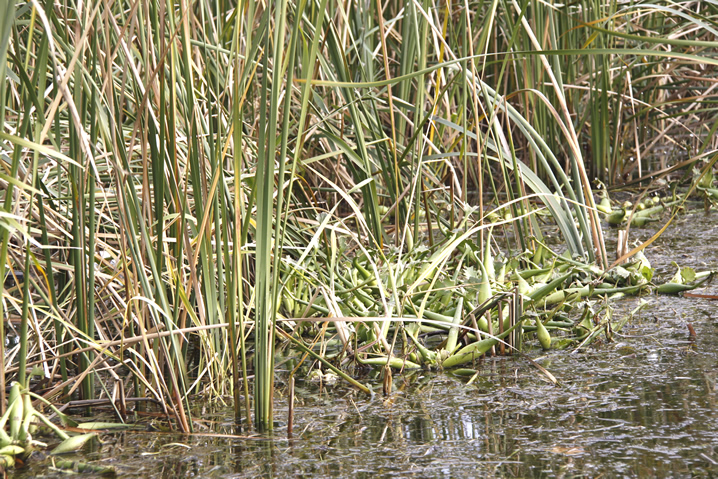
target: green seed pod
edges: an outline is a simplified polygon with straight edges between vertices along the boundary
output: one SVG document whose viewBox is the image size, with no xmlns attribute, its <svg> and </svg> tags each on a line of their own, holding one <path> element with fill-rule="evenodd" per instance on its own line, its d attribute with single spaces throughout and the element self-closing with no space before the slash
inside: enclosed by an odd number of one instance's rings
<svg viewBox="0 0 718 479">
<path fill-rule="evenodd" d="M 598 206 L 597 204 L 597 209 L 602 212 L 608 214 L 610 214 L 612 210 L 610 200 L 607 194 L 604 191 L 604 195 L 602 197 L 601 201 Z"/>
<path fill-rule="evenodd" d="M 373 357 L 375 358 L 359 359 L 358 357 L 358 361 L 362 364 L 369 365 L 377 367 L 382 367 L 387 365 L 387 362 L 390 367 L 397 369 L 419 369 L 421 366 L 412 362 L 407 360 L 403 360 L 397 357 L 393 357 L 389 359 L 385 357 Z"/>
<path fill-rule="evenodd" d="M 497 273 L 496 274 L 496 282 L 499 284 L 503 284 L 505 280 L 506 267 L 507 263 L 503 262 L 504 263 L 499 263 L 500 265 Z"/>
<path fill-rule="evenodd" d="M 458 366 L 466 363 L 478 358 L 489 350 L 493 346 L 497 345 L 499 339 L 504 339 L 518 327 L 520 327 L 521 322 L 518 323 L 503 333 L 496 336 L 472 343 L 464 347 L 456 353 L 443 360 L 442 367 L 446 369 Z"/>
<path fill-rule="evenodd" d="M 488 332 L 489 328 L 488 326 L 488 322 L 485 316 L 482 315 L 477 321 L 478 329 L 484 332 Z"/>
<path fill-rule="evenodd" d="M 8 455 L 0 455 L 0 468 L 2 468 L 2 470 L 9 470 L 15 467 L 15 460 L 14 456 Z"/>
<path fill-rule="evenodd" d="M 524 295 L 528 295 L 531 290 L 531 288 L 527 281 L 522 277 L 523 276 L 518 275 L 518 287 L 519 293 Z"/>
<path fill-rule="evenodd" d="M 538 317 L 535 321 L 537 329 L 536 333 L 538 338 L 541 345 L 544 350 L 549 350 L 551 346 L 551 338 L 550 334 Z"/>
<path fill-rule="evenodd" d="M 661 284 L 656 288 L 656 292 L 660 294 L 671 294 L 676 295 L 682 292 L 691 290 L 695 288 L 695 286 L 677 283 L 669 282 L 670 283 Z"/>
<path fill-rule="evenodd" d="M 359 261 L 358 258 L 355 257 L 352 262 L 353 266 L 357 269 L 358 273 L 362 276 L 364 280 L 368 280 L 374 277 L 372 273 L 365 268 Z M 370 286 L 376 286 L 377 284 L 375 279 L 367 283 Z"/>
<path fill-rule="evenodd" d="M 0 456 L 14 456 L 25 453 L 25 448 L 17 445 L 8 445 L 0 449 Z"/>
<path fill-rule="evenodd" d="M 85 443 L 97 436 L 97 433 L 94 432 L 71 437 L 70 437 L 58 445 L 50 454 L 53 455 L 63 454 L 77 451 L 78 450 L 83 447 Z"/>
<path fill-rule="evenodd" d="M 606 220 L 609 224 L 614 225 L 619 225 L 623 220 L 626 214 L 625 208 L 611 212 L 606 218 Z"/>
<path fill-rule="evenodd" d="M 642 227 L 649 223 L 657 220 L 649 217 L 636 215 L 632 218 L 631 223 L 631 225 L 637 227 Z"/>
<path fill-rule="evenodd" d="M 657 205 L 659 206 L 654 206 L 648 207 L 644 209 L 641 211 L 636 212 L 636 216 L 647 216 L 656 215 L 662 213 L 665 209 L 663 205 Z"/>
</svg>

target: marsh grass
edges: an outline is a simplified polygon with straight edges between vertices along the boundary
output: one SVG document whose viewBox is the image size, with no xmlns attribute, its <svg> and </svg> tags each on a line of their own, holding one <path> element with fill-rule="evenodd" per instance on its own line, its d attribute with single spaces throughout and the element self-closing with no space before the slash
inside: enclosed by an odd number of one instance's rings
<svg viewBox="0 0 718 479">
<path fill-rule="evenodd" d="M 672 159 L 652 153 L 667 144 L 685 167 L 715 155 L 715 10 L 709 2 L 634 3 L 583 1 L 566 6 L 524 1 L 446 2 L 229 1 L 21 3 L 5 0 L 0 3 L 0 182 L 3 186 L 0 247 L 2 339 L 19 336 L 18 345 L 1 351 L 0 395 L 10 380 L 26 381 L 26 370 L 37 365 L 52 385 L 43 394 L 59 403 L 74 398 L 152 396 L 179 430 L 191 431 L 189 398 L 199 393 L 222 402 L 231 396 L 238 420 L 253 421 L 261 429 L 271 428 L 275 343 L 332 329 L 348 352 L 367 347 L 391 363 L 395 345 L 419 331 L 399 320 L 409 312 L 420 320 L 438 297 L 448 307 L 487 284 L 498 250 L 524 269 L 540 253 L 544 212 L 557 225 L 574 262 L 609 267 L 591 182 L 596 177 L 609 184 L 670 169 Z M 300 318 L 356 318 L 317 329 Z M 460 288 L 467 264 L 487 274 L 465 273 L 477 283 Z"/>
</svg>

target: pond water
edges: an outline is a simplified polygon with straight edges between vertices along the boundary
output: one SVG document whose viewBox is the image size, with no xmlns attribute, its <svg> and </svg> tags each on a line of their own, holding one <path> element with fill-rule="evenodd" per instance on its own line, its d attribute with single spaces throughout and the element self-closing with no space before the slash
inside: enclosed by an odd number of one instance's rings
<svg viewBox="0 0 718 479">
<path fill-rule="evenodd" d="M 287 392 L 280 387 L 275 402 L 276 429 L 270 437 L 235 437 L 243 434 L 233 424 L 230 409 L 197 408 L 195 415 L 200 433 L 192 436 L 134 431 L 102 435 L 103 444 L 76 459 L 114 466 L 123 477 L 342 477 L 365 478 L 390 477 L 718 477 L 718 301 L 653 295 L 642 298 L 648 302 L 610 343 L 604 342 L 578 352 L 529 350 L 525 352 L 560 380 L 555 386 L 526 359 L 515 357 L 488 358 L 477 365 L 474 381 L 439 372 L 417 371 L 393 377 L 395 392 L 388 398 L 378 395 L 370 397 L 341 384 L 328 386 L 297 380 L 294 437 L 287 439 Z M 685 214 L 647 254 L 660 276 L 669 277 L 674 273 L 671 261 L 700 270 L 718 269 L 718 215 Z M 20 477 L 66 477 L 50 469 L 44 460 L 16 475 Z M 617 316 L 629 313 L 641 300 L 632 298 L 615 303 Z M 373 374 L 359 378 L 380 392 L 381 380 Z M 652 230 L 633 229 L 632 238 L 647 239 Z M 702 291 L 718 295 L 718 286 L 712 284 Z M 688 322 L 695 328 L 695 338 L 689 338 Z"/>
</svg>

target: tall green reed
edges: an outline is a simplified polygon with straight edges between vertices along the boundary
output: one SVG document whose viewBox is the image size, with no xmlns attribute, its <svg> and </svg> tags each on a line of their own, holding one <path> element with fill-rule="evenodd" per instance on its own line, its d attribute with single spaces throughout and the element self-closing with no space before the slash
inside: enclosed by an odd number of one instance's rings
<svg viewBox="0 0 718 479">
<path fill-rule="evenodd" d="M 698 95 L 705 109 L 693 112 L 685 83 L 695 81 L 684 65 L 670 69 L 659 58 L 698 61 L 710 73 L 717 63 L 700 49 L 713 48 L 711 11 L 685 14 L 694 4 L 639 6 L 587 2 L 566 6 L 517 2 L 342 2 L 333 0 L 170 3 L 148 0 L 140 2 L 100 2 L 51 8 L 35 3 L 14 13 L 15 2 L 1 1 L 0 61 L 0 84 L 4 196 L 0 251 L 0 279 L 8 269 L 26 272 L 20 302 L 0 302 L 0 313 L 8 313 L 7 303 L 21 319 L 22 357 L 62 372 L 57 394 L 79 390 L 90 399 L 111 382 L 133 394 L 152 396 L 181 430 L 192 429 L 190 395 L 201 393 L 220 401 L 231 395 L 237 417 L 250 422 L 250 375 L 254 373 L 254 422 L 260 430 L 272 428 L 276 331 L 292 329 L 280 320 L 308 314 L 397 318 L 413 307 L 419 283 L 458 278 L 458 271 L 446 271 L 447 260 L 466 243 L 478 251 L 479 262 L 496 247 L 487 236 L 490 209 L 510 204 L 516 243 L 502 246 L 521 254 L 542 236 L 535 209 L 544 204 L 572 253 L 607 266 L 602 234 L 593 203 L 591 181 L 596 174 L 615 181 L 630 168 L 621 148 L 642 151 L 652 144 L 647 128 L 674 140 L 698 118 L 711 120 L 697 130 L 702 139 L 711 136 L 718 124 L 710 108 L 711 94 Z M 387 282 L 375 281 L 379 301 L 341 302 L 340 292 L 362 288 L 343 263 L 352 255 L 367 268 L 368 279 L 387 273 Z M 366 324 L 373 350 L 389 355 L 404 326 L 389 320 Z M 663 19 L 680 11 L 671 25 L 680 39 L 658 29 Z M 129 379 L 98 374 L 101 366 L 129 372 Z M 657 34 L 635 33 L 632 22 L 642 20 Z M 19 361 L 1 368 L 0 395 L 8 366 L 26 367 Z M 709 32 L 696 39 L 685 38 L 695 28 Z M 350 328 L 337 327 L 349 346 Z M 652 50 L 668 44 L 677 51 Z"/>
<path fill-rule="evenodd" d="M 2 22 L 0 26 L 0 126 L 4 132 L 6 109 L 5 99 L 8 93 L 7 88 L 9 83 L 5 80 L 6 76 L 8 47 L 12 33 L 12 28 L 15 17 L 15 3 L 11 0 L 3 0 L 0 4 L 0 13 L 2 13 Z M 5 225 L 0 232 L 0 282 L 0 320 L 4 320 L 4 303 L 2 299 L 8 254 L 8 243 L 10 236 L 10 231 Z M 4 413 L 6 405 L 6 392 L 5 335 L 4 324 L 0 324 L 0 412 Z M 9 214 L 12 201 L 13 184 L 11 182 L 6 189 L 3 206 L 3 211 Z M 17 174 L 17 163 L 13 160 L 12 177 Z"/>
</svg>

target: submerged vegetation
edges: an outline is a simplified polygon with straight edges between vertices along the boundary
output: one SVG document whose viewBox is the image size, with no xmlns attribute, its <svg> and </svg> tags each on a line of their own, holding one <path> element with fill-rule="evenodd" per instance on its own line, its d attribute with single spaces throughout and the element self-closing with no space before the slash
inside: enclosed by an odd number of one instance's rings
<svg viewBox="0 0 718 479">
<path fill-rule="evenodd" d="M 718 18 L 712 2 L 581 2 L 566 4 L 520 1 L 455 2 L 281 1 L 28 3 L 0 0 L 0 182 L 4 204 L 0 221 L 1 403 L 12 434 L 0 434 L 0 443 L 30 445 L 29 426 L 47 403 L 110 404 L 121 421 L 132 413 L 127 399 L 148 399 L 178 431 L 192 431 L 189 402 L 198 395 L 234 404 L 237 420 L 271 430 L 275 356 L 280 354 L 313 361 L 320 374 L 334 374 L 367 391 L 351 374 L 351 366 L 383 368 L 385 393 L 391 392 L 392 369 L 466 367 L 486 353 L 510 354 L 527 341 L 545 348 L 579 348 L 621 327 L 627 318 L 613 318 L 608 297 L 651 291 L 653 271 L 640 245 L 628 241 L 629 230 L 659 220 L 663 230 L 690 197 L 717 202 L 712 173 L 716 160 L 715 80 Z M 711 278 L 712 273 L 681 269 L 659 292 L 676 294 Z M 611 201 L 603 184 L 648 186 L 635 205 Z M 620 227 L 618 258 L 606 247 L 605 225 Z M 40 397 L 34 408 L 16 418 L 18 406 Z"/>
</svg>

